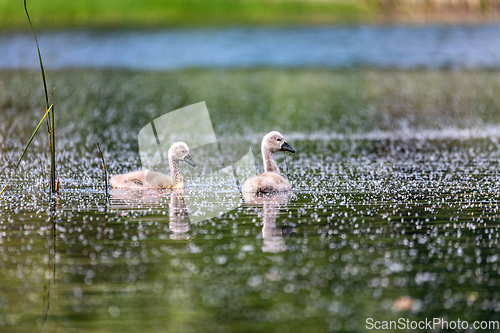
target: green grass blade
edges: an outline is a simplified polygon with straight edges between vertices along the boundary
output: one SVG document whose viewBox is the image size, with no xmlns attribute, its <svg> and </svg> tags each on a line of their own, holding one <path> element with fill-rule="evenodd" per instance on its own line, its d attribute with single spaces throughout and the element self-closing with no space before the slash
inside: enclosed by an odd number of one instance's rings
<svg viewBox="0 0 500 333">
<path fill-rule="evenodd" d="M 38 125 L 34 131 L 21 156 L 15 167 L 15 168 L 12 174 L 5 185 L 0 192 L 0 196 L 2 194 L 10 182 L 13 176 L 17 170 L 28 148 L 39 129 L 43 122 L 44 121 L 51 110 L 52 108 L 52 104 L 46 111 L 46 112 L 42 118 L 39 122 Z"/>
<path fill-rule="evenodd" d="M 55 115 L 52 107 L 52 112 L 48 116 L 47 121 L 47 125 L 48 129 L 50 150 L 51 156 L 51 191 L 53 194 L 56 190 L 56 176 L 55 153 L 55 128 L 54 130 L 55 123 L 54 119 Z M 46 101 L 46 109 L 49 109 L 49 98 L 46 81 L 44 68 L 40 50 L 37 38 L 29 15 L 27 7 L 27 2 L 28 1 L 24 0 L 24 7 L 27 18 L 31 29 L 33 33 L 37 48 L 41 72 L 43 81 L 45 97 Z"/>
<path fill-rule="evenodd" d="M 46 82 L 43 64 L 40 50 L 36 35 L 29 15 L 28 13 L 26 0 L 24 0 L 24 7 L 28 21 L 29 21 L 30 27 L 33 33 L 35 40 L 37 48 L 40 65 L 42 76 L 44 87 L 45 96 L 46 102 L 46 108 L 49 109 L 49 99 Z"/>
<path fill-rule="evenodd" d="M 51 152 L 51 177 L 53 189 L 53 192 L 57 192 L 56 179 L 56 168 L 55 147 L 55 114 L 53 105 L 52 104 L 51 117 L 51 146 L 50 144 Z"/>
</svg>

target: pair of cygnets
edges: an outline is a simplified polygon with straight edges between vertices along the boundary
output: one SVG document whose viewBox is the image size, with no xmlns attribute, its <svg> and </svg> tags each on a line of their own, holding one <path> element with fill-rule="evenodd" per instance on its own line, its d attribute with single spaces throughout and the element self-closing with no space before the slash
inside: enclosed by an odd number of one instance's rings
<svg viewBox="0 0 500 333">
<path fill-rule="evenodd" d="M 188 146 L 183 142 L 177 142 L 172 145 L 168 152 L 168 159 L 171 172 L 170 176 L 154 171 L 142 170 L 132 172 L 111 177 L 110 181 L 111 187 L 140 188 L 158 188 L 179 189 L 184 188 L 184 181 L 179 168 L 179 161 L 184 161 L 193 167 L 197 166 L 191 157 Z M 282 134 L 276 131 L 273 131 L 264 136 L 261 146 L 262 155 L 265 169 L 265 172 L 261 174 L 248 179 L 242 186 L 242 191 L 250 193 L 268 193 L 288 191 L 291 190 L 291 185 L 280 173 L 274 158 L 274 153 L 278 151 L 287 151 L 295 154 L 295 151 L 285 140 Z"/>
</svg>

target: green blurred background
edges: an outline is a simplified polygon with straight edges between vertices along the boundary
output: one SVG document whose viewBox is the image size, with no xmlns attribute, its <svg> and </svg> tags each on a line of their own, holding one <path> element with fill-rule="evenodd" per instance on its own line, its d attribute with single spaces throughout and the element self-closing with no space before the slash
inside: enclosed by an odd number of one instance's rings
<svg viewBox="0 0 500 333">
<path fill-rule="evenodd" d="M 303 25 L 372 22 L 416 22 L 439 21 L 446 22 L 495 20 L 499 18 L 500 4 L 495 0 L 465 0 L 461 1 L 439 0 L 414 1 L 410 0 L 166 0 L 102 0 L 69 1 L 65 0 L 28 0 L 28 7 L 38 29 L 47 29 L 77 27 L 111 28 L 183 26 L 251 24 L 268 24 Z M 0 29 L 27 29 L 22 0 L 0 0 Z"/>
</svg>

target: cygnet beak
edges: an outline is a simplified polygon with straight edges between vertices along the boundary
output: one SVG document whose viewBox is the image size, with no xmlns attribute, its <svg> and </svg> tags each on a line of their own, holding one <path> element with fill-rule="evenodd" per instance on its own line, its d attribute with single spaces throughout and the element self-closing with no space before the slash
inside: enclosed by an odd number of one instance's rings
<svg viewBox="0 0 500 333">
<path fill-rule="evenodd" d="M 195 168 L 196 167 L 196 163 L 194 161 L 191 157 L 192 156 L 188 155 L 184 158 L 184 162 L 188 163 L 191 167 Z"/>
<path fill-rule="evenodd" d="M 286 141 L 281 145 L 281 149 L 284 151 L 287 151 L 292 153 L 293 155 L 295 152 L 295 151 Z"/>
</svg>

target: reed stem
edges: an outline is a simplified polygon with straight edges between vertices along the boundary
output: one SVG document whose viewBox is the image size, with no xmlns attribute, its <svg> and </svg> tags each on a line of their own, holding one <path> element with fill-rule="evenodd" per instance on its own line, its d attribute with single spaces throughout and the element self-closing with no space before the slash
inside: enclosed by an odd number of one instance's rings
<svg viewBox="0 0 500 333">
<path fill-rule="evenodd" d="M 103 156 L 103 155 L 102 151 L 100 147 L 100 143 L 98 141 L 97 146 L 97 147 L 100 153 L 103 165 L 104 174 L 105 182 L 105 188 L 106 202 L 108 199 L 108 183 L 107 170 L 105 160 Z"/>
<path fill-rule="evenodd" d="M 51 193 L 55 194 L 57 192 L 56 183 L 56 170 L 55 147 L 55 117 L 54 108 L 52 105 L 52 110 L 47 118 L 47 128 L 49 137 L 49 141 L 51 160 Z M 24 7 L 29 24 L 34 36 L 37 48 L 40 66 L 44 89 L 46 104 L 46 110 L 50 110 L 49 107 L 49 98 L 46 81 L 44 68 L 40 50 L 36 35 L 28 12 L 27 6 L 27 2 L 28 1 L 24 0 Z"/>
</svg>

